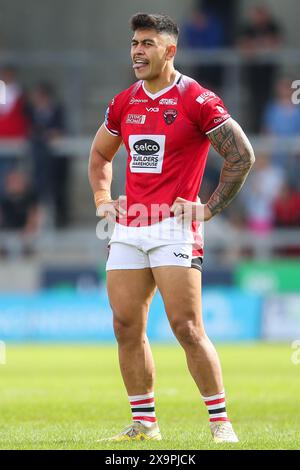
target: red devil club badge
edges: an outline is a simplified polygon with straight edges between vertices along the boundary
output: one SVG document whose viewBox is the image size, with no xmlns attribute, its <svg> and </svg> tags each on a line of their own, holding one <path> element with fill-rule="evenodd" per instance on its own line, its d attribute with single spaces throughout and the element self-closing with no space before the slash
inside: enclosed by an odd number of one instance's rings
<svg viewBox="0 0 300 470">
<path fill-rule="evenodd" d="M 172 124 L 175 120 L 177 116 L 177 110 L 175 109 L 168 109 L 164 111 L 163 116 L 165 121 L 168 125 Z"/>
</svg>

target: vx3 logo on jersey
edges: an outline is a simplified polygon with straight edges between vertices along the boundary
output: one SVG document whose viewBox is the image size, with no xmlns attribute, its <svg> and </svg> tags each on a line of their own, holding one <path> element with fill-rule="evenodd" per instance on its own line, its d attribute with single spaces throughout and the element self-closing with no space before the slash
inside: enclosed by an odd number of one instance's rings
<svg viewBox="0 0 300 470">
<path fill-rule="evenodd" d="M 173 252 L 174 255 L 178 258 L 190 259 L 188 258 L 190 257 L 186 254 L 178 253 Z"/>
<path fill-rule="evenodd" d="M 159 108 L 157 107 L 148 107 L 150 108 L 146 107 L 146 110 L 149 112 L 159 112 Z"/>
</svg>

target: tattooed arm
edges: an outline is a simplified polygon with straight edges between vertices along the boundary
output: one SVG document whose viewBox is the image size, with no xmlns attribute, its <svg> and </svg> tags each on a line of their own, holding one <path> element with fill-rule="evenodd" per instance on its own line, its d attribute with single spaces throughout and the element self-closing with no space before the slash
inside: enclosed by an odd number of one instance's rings
<svg viewBox="0 0 300 470">
<path fill-rule="evenodd" d="M 230 203 L 240 190 L 244 183 L 251 168 L 255 161 L 254 153 L 250 142 L 237 122 L 232 119 L 230 119 L 217 129 L 209 133 L 208 137 L 215 150 L 224 158 L 224 162 L 221 173 L 218 187 L 214 192 L 206 205 L 212 216 L 222 211 Z"/>
<path fill-rule="evenodd" d="M 206 221 L 224 209 L 233 199 L 237 194 L 243 185 L 250 170 L 255 160 L 253 149 L 249 141 L 241 128 L 237 122 L 230 118 L 230 119 L 217 129 L 208 133 L 208 137 L 216 151 L 224 158 L 224 163 L 222 169 L 218 186 L 210 198 L 207 204 L 203 205 L 198 202 L 192 202 L 180 197 L 176 198 L 171 208 L 175 216 L 179 219 L 183 217 L 191 218 L 191 220 Z"/>
</svg>

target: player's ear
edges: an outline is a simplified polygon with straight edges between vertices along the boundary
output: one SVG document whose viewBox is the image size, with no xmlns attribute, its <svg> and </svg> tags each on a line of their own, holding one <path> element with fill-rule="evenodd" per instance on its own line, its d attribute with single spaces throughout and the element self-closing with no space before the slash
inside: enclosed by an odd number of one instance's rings
<svg viewBox="0 0 300 470">
<path fill-rule="evenodd" d="M 176 54 L 177 48 L 175 44 L 171 44 L 167 46 L 167 49 L 166 60 L 170 60 L 174 58 Z"/>
</svg>

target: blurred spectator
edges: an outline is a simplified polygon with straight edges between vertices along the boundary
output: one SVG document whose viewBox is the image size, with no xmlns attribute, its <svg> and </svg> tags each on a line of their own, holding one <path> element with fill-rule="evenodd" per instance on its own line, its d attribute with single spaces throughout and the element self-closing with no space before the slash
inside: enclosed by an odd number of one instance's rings
<svg viewBox="0 0 300 470">
<path fill-rule="evenodd" d="M 274 226 L 284 228 L 293 228 L 300 227 L 300 192 L 288 184 L 286 182 L 282 188 L 280 194 L 275 200 L 273 206 L 274 222 Z"/>
<path fill-rule="evenodd" d="M 287 78 L 282 78 L 277 81 L 275 89 L 275 98 L 266 105 L 263 117 L 263 130 L 270 135 L 281 136 L 294 136 L 300 133 L 300 106 L 293 104 L 291 98 L 292 91 L 291 86 L 292 81 Z"/>
<path fill-rule="evenodd" d="M 242 28 L 239 40 L 239 45 L 242 51 L 249 62 L 244 69 L 244 79 L 249 91 L 249 105 L 251 122 L 247 124 L 253 132 L 259 132 L 263 112 L 266 103 L 270 98 L 272 94 L 278 66 L 274 63 L 260 62 L 255 63 L 255 59 L 263 52 L 272 52 L 278 50 L 282 43 L 282 29 L 265 6 L 256 6 L 250 10 L 249 17 L 249 21 Z"/>
<path fill-rule="evenodd" d="M 268 7 L 262 5 L 260 6 L 256 6 L 251 9 L 249 13 L 249 21 L 243 27 L 241 34 L 242 47 L 246 50 L 256 53 L 259 49 L 270 50 L 274 50 L 281 44 L 282 34 L 281 28 L 272 16 L 271 12 L 266 8 Z"/>
<path fill-rule="evenodd" d="M 224 47 L 224 29 L 221 21 L 219 17 L 208 9 L 202 10 L 198 8 L 193 9 L 189 18 L 182 24 L 180 36 L 182 47 L 193 49 L 215 49 Z M 193 77 L 205 86 L 216 88 L 220 88 L 222 81 L 222 67 L 217 65 L 196 65 L 192 72 Z"/>
<path fill-rule="evenodd" d="M 285 174 L 281 168 L 271 164 L 271 160 L 269 156 L 265 154 L 258 154 L 256 157 L 256 163 L 254 168 L 250 174 L 241 195 L 245 208 L 245 212 L 248 228 L 252 231 L 258 234 L 267 234 L 272 229 L 273 223 L 273 205 L 275 200 L 279 195 L 285 181 Z"/>
<path fill-rule="evenodd" d="M 276 228 L 287 229 L 299 229 L 300 225 L 300 192 L 295 188 L 287 183 L 283 187 L 279 196 L 275 200 L 273 206 L 273 213 L 274 225 Z M 276 248 L 276 256 L 285 256 L 300 257 L 300 240 L 298 236 L 298 243 L 296 243 L 292 246 L 281 248 Z"/>
<path fill-rule="evenodd" d="M 37 195 L 31 187 L 27 175 L 19 170 L 14 170 L 6 175 L 5 184 L 5 195 L 0 201 L 0 225 L 1 229 L 11 232 L 16 232 L 20 246 L 17 250 L 21 249 L 22 253 L 27 255 L 33 253 L 33 243 L 41 224 L 41 212 Z M 7 244 L 1 246 L 1 254 L 8 254 L 9 250 Z M 17 248 L 14 245 L 14 250 Z"/>
<path fill-rule="evenodd" d="M 25 104 L 23 91 L 21 85 L 19 84 L 17 72 L 15 68 L 11 66 L 5 66 L 0 71 L 0 78 L 5 84 L 5 104 L 0 104 L 0 144 L 2 139 L 22 139 L 27 137 L 28 131 L 28 120 L 25 111 Z M 16 163 L 16 157 L 13 153 L 9 154 L 3 153 L 0 156 L 0 196 L 3 192 L 4 182 L 6 174 L 13 168 Z"/>
<path fill-rule="evenodd" d="M 280 137 L 294 137 L 300 135 L 300 106 L 292 103 L 291 98 L 292 91 L 291 86 L 292 81 L 287 78 L 282 78 L 277 81 L 275 89 L 275 98 L 267 104 L 263 117 L 263 131 L 269 135 Z M 275 151 L 272 156 L 274 163 L 286 169 L 291 176 L 291 180 L 299 185 L 298 173 L 299 167 L 299 155 L 294 155 L 292 154 L 286 155 L 286 153 L 281 151 Z"/>
<path fill-rule="evenodd" d="M 239 8 L 240 4 L 239 0 L 226 0 L 226 2 L 223 0 L 198 0 L 199 6 L 206 10 L 208 9 L 212 12 L 216 14 L 219 18 L 222 24 L 224 35 L 224 46 L 228 47 L 232 46 L 236 38 L 236 25 L 237 19 L 239 12 Z"/>
<path fill-rule="evenodd" d="M 224 45 L 224 33 L 222 24 L 218 16 L 208 11 L 202 11 L 199 9 L 194 9 L 192 12 L 190 17 L 185 21 L 181 27 L 181 40 L 183 46 L 191 48 L 199 48 L 210 49 L 219 48 Z"/>
<path fill-rule="evenodd" d="M 23 91 L 21 86 L 19 83 L 16 69 L 10 66 L 7 66 L 0 70 L 0 79 L 6 84 L 6 103 L 0 105 L 0 139 L 17 138 L 25 138 L 28 133 L 28 121 L 26 117 Z"/>
<path fill-rule="evenodd" d="M 207 202 L 218 185 L 219 181 L 221 168 L 220 167 L 220 162 L 218 158 L 214 158 L 211 154 L 209 159 L 208 158 L 203 179 L 201 184 L 200 193 L 200 198 L 203 203 Z"/>
<path fill-rule="evenodd" d="M 31 133 L 30 137 L 33 162 L 33 176 L 34 186 L 39 196 L 44 202 L 53 204 L 56 227 L 62 227 L 66 225 L 68 221 L 67 195 L 69 175 L 69 158 L 63 154 L 54 153 L 52 145 L 65 134 L 65 122 L 63 106 L 57 101 L 53 87 L 47 83 L 40 83 L 32 90 L 28 111 L 31 123 Z"/>
</svg>

